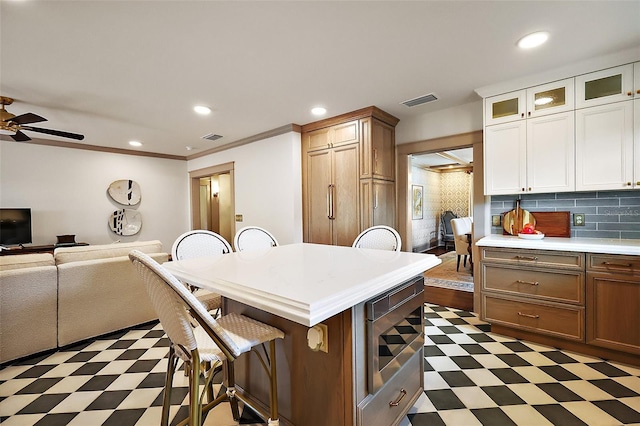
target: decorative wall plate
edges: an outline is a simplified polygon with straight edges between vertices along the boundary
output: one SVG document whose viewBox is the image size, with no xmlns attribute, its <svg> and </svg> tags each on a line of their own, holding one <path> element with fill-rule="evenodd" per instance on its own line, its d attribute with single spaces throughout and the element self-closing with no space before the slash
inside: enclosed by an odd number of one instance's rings
<svg viewBox="0 0 640 426">
<path fill-rule="evenodd" d="M 109 219 L 109 225 L 111 230 L 118 235 L 129 236 L 137 234 L 141 228 L 142 222 L 140 213 L 134 210 L 128 209 L 121 209 L 113 211 Z"/>
<path fill-rule="evenodd" d="M 132 180 L 116 180 L 109 185 L 108 189 L 108 193 L 113 200 L 120 204 L 129 206 L 138 204 L 141 200 L 141 192 L 139 184 Z"/>
</svg>

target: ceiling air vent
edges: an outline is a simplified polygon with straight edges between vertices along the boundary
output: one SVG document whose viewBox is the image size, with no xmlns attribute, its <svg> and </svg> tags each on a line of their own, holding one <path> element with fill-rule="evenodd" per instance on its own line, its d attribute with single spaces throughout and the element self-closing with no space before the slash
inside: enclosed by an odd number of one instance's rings
<svg viewBox="0 0 640 426">
<path fill-rule="evenodd" d="M 419 105 L 430 102 L 435 101 L 438 99 L 435 94 L 431 93 L 426 95 L 425 95 L 412 99 L 402 102 L 402 104 L 411 107 Z"/>
<path fill-rule="evenodd" d="M 201 137 L 203 138 L 201 139 L 211 140 L 209 141 L 214 141 L 219 139 L 223 136 L 212 133 L 211 133 Z"/>
</svg>

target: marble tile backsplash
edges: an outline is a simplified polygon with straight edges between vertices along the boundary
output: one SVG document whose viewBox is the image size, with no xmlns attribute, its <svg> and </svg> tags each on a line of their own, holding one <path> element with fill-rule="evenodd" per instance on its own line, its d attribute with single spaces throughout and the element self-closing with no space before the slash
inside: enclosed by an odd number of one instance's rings
<svg viewBox="0 0 640 426">
<path fill-rule="evenodd" d="M 640 191 L 636 190 L 630 191 L 619 191 L 537 194 L 526 194 L 520 195 L 522 208 L 532 212 L 539 211 L 551 212 L 560 211 L 570 211 L 571 237 L 627 239 L 640 239 Z M 491 216 L 500 215 L 514 208 L 518 195 L 491 196 Z M 585 215 L 585 226 L 574 226 L 573 221 L 575 213 L 581 213 Z M 502 226 L 492 226 L 492 234 L 502 234 Z"/>
</svg>

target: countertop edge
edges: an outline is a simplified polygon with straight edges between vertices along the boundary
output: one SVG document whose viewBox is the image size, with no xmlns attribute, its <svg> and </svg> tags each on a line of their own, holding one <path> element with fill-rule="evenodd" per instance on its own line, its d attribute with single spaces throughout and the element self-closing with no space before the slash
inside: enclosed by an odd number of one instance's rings
<svg viewBox="0 0 640 426">
<path fill-rule="evenodd" d="M 591 238 L 576 238 L 546 237 L 540 240 L 528 240 L 522 239 L 516 236 L 492 234 L 484 237 L 477 241 L 476 245 L 480 247 L 513 248 L 580 252 L 604 254 L 616 254 L 623 255 L 640 256 L 640 240 L 601 239 Z"/>
</svg>

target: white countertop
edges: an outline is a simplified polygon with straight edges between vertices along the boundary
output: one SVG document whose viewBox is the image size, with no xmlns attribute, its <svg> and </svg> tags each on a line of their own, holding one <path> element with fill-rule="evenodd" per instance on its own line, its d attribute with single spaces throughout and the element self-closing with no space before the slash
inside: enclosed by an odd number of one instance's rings
<svg viewBox="0 0 640 426">
<path fill-rule="evenodd" d="M 440 259 L 433 255 L 314 244 L 303 243 L 280 246 L 261 250 L 240 252 L 164 263 L 165 267 L 179 279 L 215 292 L 229 298 L 309 327 L 371 298 L 441 263 Z"/>
<path fill-rule="evenodd" d="M 486 247 L 521 248 L 528 249 L 537 249 L 561 251 L 567 251 L 610 254 L 640 255 L 640 240 L 632 240 L 589 238 L 579 238 L 545 237 L 540 240 L 528 240 L 522 239 L 516 236 L 493 234 L 480 239 L 476 244 L 477 246 Z"/>
</svg>

